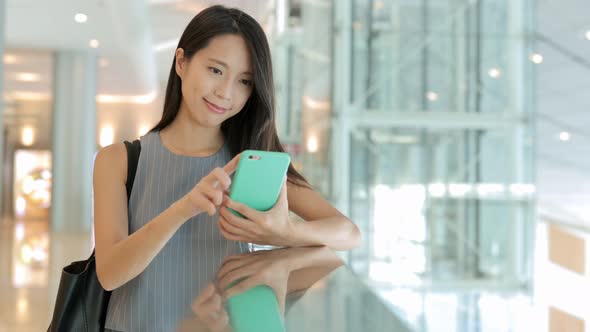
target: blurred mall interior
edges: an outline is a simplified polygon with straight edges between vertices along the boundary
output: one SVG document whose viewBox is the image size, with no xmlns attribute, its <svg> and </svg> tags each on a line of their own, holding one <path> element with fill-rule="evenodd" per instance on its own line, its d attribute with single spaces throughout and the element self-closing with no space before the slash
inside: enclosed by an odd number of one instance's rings
<svg viewBox="0 0 590 332">
<path fill-rule="evenodd" d="M 590 2 L 579 0 L 171 0 L 0 0 L 0 129 L 0 331 L 45 331 L 50 321 L 62 267 L 73 261 L 87 258 L 93 248 L 92 221 L 92 176 L 94 155 L 102 147 L 145 135 L 161 118 L 165 86 L 179 36 L 195 14 L 214 3 L 239 8 L 256 18 L 264 28 L 271 46 L 277 97 L 277 124 L 282 142 L 294 164 L 312 185 L 360 228 L 363 240 L 359 249 L 338 253 L 345 264 L 312 284 L 287 313 L 286 326 L 294 331 L 590 331 L 590 152 L 590 96 Z"/>
</svg>

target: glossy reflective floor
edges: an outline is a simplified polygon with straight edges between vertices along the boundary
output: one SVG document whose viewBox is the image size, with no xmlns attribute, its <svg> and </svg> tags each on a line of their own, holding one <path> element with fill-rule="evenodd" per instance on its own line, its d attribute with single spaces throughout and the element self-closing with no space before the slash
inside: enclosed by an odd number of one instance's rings
<svg viewBox="0 0 590 332">
<path fill-rule="evenodd" d="M 47 221 L 25 221 L 16 223 L 11 221 L 6 221 L 0 224 L 0 299 L 0 331 L 41 331 L 46 330 L 50 317 L 62 267 L 91 251 L 91 234 L 49 234 Z"/>
<path fill-rule="evenodd" d="M 220 266 L 218 274 L 225 269 L 224 275 L 228 276 L 243 268 L 248 269 L 252 266 L 259 266 L 262 271 L 267 270 L 266 280 L 271 280 L 275 293 L 282 288 L 284 296 L 279 296 L 275 306 L 261 306 L 259 297 L 247 303 L 249 315 L 260 315 L 263 319 L 248 319 L 242 323 L 254 322 L 258 327 L 260 322 L 273 317 L 288 331 L 309 331 L 336 332 L 345 330 L 384 331 L 392 328 L 396 331 L 410 331 L 406 325 L 364 284 L 344 265 L 340 257 L 329 249 L 317 248 L 295 248 L 257 251 L 239 256 L 232 256 Z M 0 331 L 45 331 L 51 316 L 62 267 L 73 261 L 86 257 L 92 248 L 90 234 L 51 234 L 48 230 L 47 223 L 38 221 L 4 223 L 1 230 L 0 262 L 3 270 L 1 288 L 3 296 L 0 300 Z M 188 316 L 181 317 L 173 330 L 184 331 L 206 331 L 197 304 L 200 300 L 195 299 Z M 282 324 L 278 307 L 286 310 Z M 285 274 L 280 273 L 293 266 L 299 267 Z M 136 331 L 144 331 L 150 327 L 146 326 Z M 266 313 L 274 310 L 275 316 Z M 219 285 L 221 290 L 227 287 Z"/>
<path fill-rule="evenodd" d="M 547 258 L 547 244 L 546 225 L 539 224 L 537 233 L 535 299 L 523 294 L 506 293 L 499 289 L 472 290 L 444 289 L 415 290 L 411 288 L 389 285 L 373 280 L 362 280 L 351 273 L 346 266 L 328 269 L 325 273 L 310 281 L 303 295 L 292 304 L 287 305 L 286 327 L 288 331 L 361 331 L 400 331 L 405 330 L 399 322 L 403 322 L 417 331 L 549 331 L 548 316 L 548 305 L 569 296 L 554 286 L 556 278 L 564 278 L 563 271 L 556 270 Z M 61 269 L 70 262 L 86 257 L 92 250 L 91 234 L 53 234 L 49 232 L 47 223 L 43 221 L 33 221 L 19 222 L 5 221 L 0 227 L 0 331 L 45 331 L 51 315 Z M 589 290 L 581 283 L 581 291 Z M 581 299 L 577 305 L 584 307 Z M 568 301 L 575 306 L 576 301 Z"/>
</svg>

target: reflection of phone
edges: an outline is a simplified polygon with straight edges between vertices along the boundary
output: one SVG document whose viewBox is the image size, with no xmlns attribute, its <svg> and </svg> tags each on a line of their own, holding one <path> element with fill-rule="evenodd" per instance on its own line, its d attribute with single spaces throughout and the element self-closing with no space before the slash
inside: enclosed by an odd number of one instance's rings
<svg viewBox="0 0 590 332">
<path fill-rule="evenodd" d="M 246 150 L 241 153 L 239 162 L 231 185 L 230 198 L 235 201 L 242 203 L 254 209 L 261 211 L 266 211 L 272 208 L 277 201 L 290 163 L 290 158 L 287 153 L 250 150 Z M 239 215 L 237 212 L 233 211 L 235 215 Z"/>
<path fill-rule="evenodd" d="M 259 211 L 266 211 L 272 208 L 277 202 L 290 162 L 290 157 L 287 153 L 250 150 L 242 151 L 232 183 L 230 194 L 230 199 L 244 204 Z M 228 299 L 227 306 L 231 325 L 234 332 L 281 332 L 285 331 L 277 299 L 272 289 L 267 286 L 259 285 Z M 231 283 L 230 288 L 238 282 Z M 231 211 L 237 215 L 241 215 L 235 211 Z"/>
<path fill-rule="evenodd" d="M 273 290 L 269 286 L 260 285 L 249 289 L 244 292 L 229 298 L 226 305 L 230 320 L 230 324 L 234 332 L 285 332 L 284 324 L 282 319 L 278 302 Z M 233 283 L 229 288 L 237 283 Z"/>
</svg>

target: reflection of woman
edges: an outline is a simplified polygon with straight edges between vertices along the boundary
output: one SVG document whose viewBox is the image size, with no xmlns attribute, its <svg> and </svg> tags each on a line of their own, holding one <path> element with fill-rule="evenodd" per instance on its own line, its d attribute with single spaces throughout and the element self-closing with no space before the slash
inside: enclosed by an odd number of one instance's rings
<svg viewBox="0 0 590 332">
<path fill-rule="evenodd" d="M 327 247 L 308 247 L 306 248 L 292 248 L 276 250 L 266 250 L 229 257 L 224 262 L 218 272 L 216 282 L 207 286 L 193 303 L 193 310 L 197 316 L 196 320 L 185 323 L 183 330 L 192 327 L 201 326 L 210 331 L 231 331 L 228 315 L 223 305 L 225 299 L 243 292 L 257 285 L 266 285 L 272 288 L 277 298 L 282 313 L 284 314 L 287 295 L 305 290 L 335 269 L 343 264 L 340 258 Z M 233 282 L 245 278 L 236 285 L 223 292 L 219 291 L 227 288 Z"/>
<path fill-rule="evenodd" d="M 210 281 L 223 257 L 247 251 L 247 242 L 285 246 L 324 245 L 341 251 L 358 246 L 360 239 L 358 228 L 308 185 L 303 178 L 291 165 L 288 172 L 288 185 L 283 186 L 278 203 L 268 212 L 257 212 L 224 198 L 241 151 L 248 149 L 282 151 L 274 121 L 274 95 L 270 52 L 264 32 L 255 20 L 239 10 L 215 6 L 200 12 L 189 24 L 180 39 L 169 77 L 162 120 L 141 141 L 142 149 L 128 206 L 125 191 L 127 168 L 125 147 L 121 143 L 104 148 L 97 155 L 94 172 L 94 204 L 97 275 L 103 287 L 112 291 L 105 327 L 119 331 L 171 331 L 186 313 L 199 290 Z M 309 222 L 297 223 L 288 220 L 289 209 Z M 248 220 L 236 217 L 228 211 L 228 207 L 241 212 Z"/>
</svg>

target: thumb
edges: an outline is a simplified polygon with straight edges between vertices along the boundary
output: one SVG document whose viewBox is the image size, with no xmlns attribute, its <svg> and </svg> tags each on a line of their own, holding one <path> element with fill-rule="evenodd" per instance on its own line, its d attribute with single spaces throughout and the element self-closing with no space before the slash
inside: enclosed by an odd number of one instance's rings
<svg viewBox="0 0 590 332">
<path fill-rule="evenodd" d="M 278 295 L 276 291 L 275 292 L 279 306 L 279 308 L 283 318 L 284 320 L 285 314 L 286 296 L 286 289 L 285 291 L 281 291 Z"/>
<path fill-rule="evenodd" d="M 280 192 L 277 203 L 283 204 L 287 202 L 287 177 L 285 177 Z"/>
</svg>

